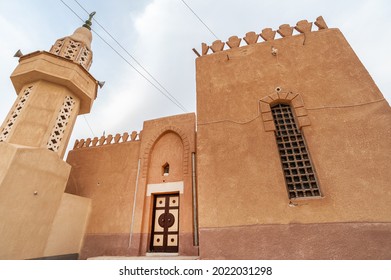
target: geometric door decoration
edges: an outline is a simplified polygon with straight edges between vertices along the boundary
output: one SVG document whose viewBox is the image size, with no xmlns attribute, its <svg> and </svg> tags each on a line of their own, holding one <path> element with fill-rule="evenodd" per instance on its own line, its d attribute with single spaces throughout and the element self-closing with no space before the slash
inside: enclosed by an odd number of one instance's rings
<svg viewBox="0 0 391 280">
<path fill-rule="evenodd" d="M 154 195 L 154 204 L 153 211 L 151 244 L 150 248 L 152 252 L 178 252 L 178 244 L 179 216 L 179 194 L 178 193 L 174 194 L 170 194 Z"/>
</svg>

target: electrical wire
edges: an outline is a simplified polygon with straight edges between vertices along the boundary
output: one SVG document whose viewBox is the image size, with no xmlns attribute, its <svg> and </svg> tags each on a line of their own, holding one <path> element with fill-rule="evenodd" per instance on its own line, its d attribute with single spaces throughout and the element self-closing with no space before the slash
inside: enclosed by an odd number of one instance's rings
<svg viewBox="0 0 391 280">
<path fill-rule="evenodd" d="M 142 73 L 133 65 L 122 55 L 113 47 L 99 34 L 95 31 L 93 30 L 94 33 L 108 46 L 119 56 L 130 66 L 141 76 L 157 90 L 173 103 L 175 105 L 182 110 L 182 111 L 187 112 L 185 108 L 179 103 L 176 102 L 168 95 L 159 88 L 152 82 Z"/>
<path fill-rule="evenodd" d="M 218 37 L 209 27 L 197 14 L 184 0 L 181 0 L 186 7 L 194 14 L 197 18 L 208 30 L 216 39 L 220 39 Z"/>
<path fill-rule="evenodd" d="M 132 58 L 135 63 L 149 75 L 153 80 L 155 82 L 173 99 L 180 105 L 182 110 L 183 110 L 188 113 L 188 110 L 163 86 L 146 68 L 131 54 L 120 44 L 118 40 L 113 37 L 110 32 L 106 30 L 106 28 L 100 24 L 96 18 L 93 18 L 94 22 L 116 43 L 122 50 Z M 88 14 L 90 13 L 76 0 L 74 0 L 79 6 L 81 8 Z"/>
<path fill-rule="evenodd" d="M 168 99 L 175 105 L 180 109 L 185 112 L 187 112 L 186 108 L 178 101 L 175 101 L 174 97 L 171 97 L 158 87 L 147 77 L 142 73 L 133 65 L 109 43 L 98 33 L 93 29 L 91 30 L 110 48 L 121 58 L 130 66 L 151 85 Z M 83 22 L 85 21 L 68 5 L 62 0 L 59 0 L 73 13 Z"/>
<path fill-rule="evenodd" d="M 73 9 L 62 0 L 60 0 L 68 9 L 74 13 L 74 15 L 76 15 L 83 23 L 84 21 Z"/>
<path fill-rule="evenodd" d="M 96 136 L 91 127 L 85 115 L 83 115 L 84 118 L 87 124 L 87 125 L 89 128 L 93 136 L 96 137 Z"/>
</svg>

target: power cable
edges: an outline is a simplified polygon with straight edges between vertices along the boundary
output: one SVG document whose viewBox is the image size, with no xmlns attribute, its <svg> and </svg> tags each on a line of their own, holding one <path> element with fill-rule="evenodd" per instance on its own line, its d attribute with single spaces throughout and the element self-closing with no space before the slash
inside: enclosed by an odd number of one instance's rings
<svg viewBox="0 0 391 280">
<path fill-rule="evenodd" d="M 132 58 L 135 63 L 149 75 L 149 77 L 153 79 L 166 93 L 180 105 L 182 110 L 186 112 L 188 111 L 171 93 L 142 65 L 136 58 L 125 49 L 119 41 L 112 36 L 110 32 L 106 30 L 106 28 L 100 24 L 96 18 L 93 18 L 94 22 L 96 22 L 99 27 L 101 27 L 104 32 L 127 54 Z M 74 0 L 88 15 L 89 13 L 77 0 Z"/>
<path fill-rule="evenodd" d="M 130 66 L 141 76 L 156 89 L 168 99 L 175 105 L 182 110 L 182 111 L 187 112 L 186 108 L 178 101 L 174 101 L 174 97 L 170 97 L 169 95 L 164 92 L 158 87 L 149 79 L 134 66 L 122 55 L 112 46 L 98 33 L 93 29 L 91 30 L 108 46 L 119 56 Z M 59 0 L 71 11 L 83 22 L 85 21 L 68 5 L 62 0 Z"/>
<path fill-rule="evenodd" d="M 83 115 L 84 118 L 87 124 L 87 125 L 89 128 L 93 136 L 96 137 L 96 136 L 91 127 L 85 115 Z"/>
<path fill-rule="evenodd" d="M 73 9 L 62 0 L 60 0 L 68 9 L 74 13 L 74 15 L 76 15 L 83 23 L 84 21 Z"/>
<path fill-rule="evenodd" d="M 130 66 L 141 76 L 156 89 L 167 98 L 174 104 L 183 111 L 186 112 L 187 112 L 185 108 L 179 103 L 175 102 L 170 96 L 165 93 L 153 83 L 142 73 L 135 67 L 122 55 L 113 47 L 101 36 L 96 31 L 92 30 L 102 41 L 106 44 L 119 56 Z"/>
<path fill-rule="evenodd" d="M 208 30 L 216 39 L 220 39 L 217 36 L 208 26 L 197 14 L 184 0 L 181 0 L 186 7 L 187 5 L 187 7 L 197 18 Z"/>
</svg>

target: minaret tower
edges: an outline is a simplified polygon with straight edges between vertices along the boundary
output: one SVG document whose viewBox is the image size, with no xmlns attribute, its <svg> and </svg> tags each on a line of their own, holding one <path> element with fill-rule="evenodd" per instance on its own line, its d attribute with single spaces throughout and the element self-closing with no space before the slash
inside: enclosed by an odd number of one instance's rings
<svg viewBox="0 0 391 280">
<path fill-rule="evenodd" d="M 97 82 L 88 71 L 92 61 L 91 43 L 92 39 L 91 28 L 92 13 L 87 21 L 71 35 L 57 40 L 49 51 L 37 51 L 23 56 L 19 59 L 19 64 L 11 75 L 11 79 L 18 96 L 14 104 L 0 129 L 0 259 L 18 259 L 37 258 L 45 255 L 45 250 L 53 228 L 53 224 L 62 201 L 71 166 L 62 160 L 75 122 L 78 114 L 88 114 L 97 95 Z"/>
</svg>

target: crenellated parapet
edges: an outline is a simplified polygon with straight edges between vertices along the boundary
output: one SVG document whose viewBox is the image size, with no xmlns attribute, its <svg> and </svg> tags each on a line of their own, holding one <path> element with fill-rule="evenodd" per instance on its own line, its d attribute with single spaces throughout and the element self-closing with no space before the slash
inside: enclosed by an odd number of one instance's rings
<svg viewBox="0 0 391 280">
<path fill-rule="evenodd" d="M 130 134 L 126 132 L 121 135 L 119 133 L 114 136 L 110 134 L 106 136 L 101 136 L 100 138 L 96 137 L 95 136 L 92 140 L 91 138 L 76 140 L 74 145 L 73 150 L 83 148 L 88 148 L 101 146 L 120 143 L 137 141 L 141 140 L 141 136 L 142 132 L 140 132 L 134 131 Z"/>
<path fill-rule="evenodd" d="M 225 42 L 218 40 L 214 41 L 210 46 L 205 43 L 202 43 L 202 48 L 201 55 L 206 55 L 226 50 L 240 47 L 243 41 L 248 45 L 259 43 L 267 41 L 272 41 L 276 39 L 288 37 L 297 35 L 302 34 L 306 34 L 312 32 L 313 23 L 306 20 L 300 20 L 295 26 L 291 26 L 288 24 L 284 24 L 280 25 L 278 30 L 274 30 L 271 28 L 266 28 L 262 30 L 259 34 L 255 32 L 250 32 L 246 33 L 244 37 L 240 38 L 237 36 L 232 36 Z M 322 16 L 319 16 L 314 23 L 319 29 L 317 30 L 328 29 L 328 27 L 324 20 Z M 276 38 L 276 34 L 280 38 Z"/>
</svg>

